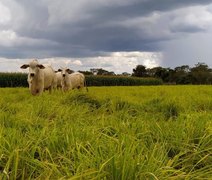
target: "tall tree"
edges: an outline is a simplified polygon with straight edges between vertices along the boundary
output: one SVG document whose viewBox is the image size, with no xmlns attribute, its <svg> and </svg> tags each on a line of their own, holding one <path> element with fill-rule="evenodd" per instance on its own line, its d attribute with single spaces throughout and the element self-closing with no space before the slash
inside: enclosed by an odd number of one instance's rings
<svg viewBox="0 0 212 180">
<path fill-rule="evenodd" d="M 209 68 L 207 64 L 203 63 L 200 63 L 200 62 L 196 64 L 195 67 L 191 68 L 191 72 L 192 82 L 194 84 L 209 84 L 212 82 L 210 82 L 212 74 L 212 70 L 210 69 Z"/>
<path fill-rule="evenodd" d="M 167 82 L 172 82 L 173 76 L 173 70 L 170 68 L 165 68 L 158 66 L 160 67 L 157 67 L 153 68 L 153 69 L 155 73 L 154 72 L 154 77 L 161 78 L 163 81 L 169 83 Z"/>
<path fill-rule="evenodd" d="M 143 65 L 137 65 L 135 69 L 133 69 L 133 73 L 132 76 L 141 77 L 146 77 L 147 75 L 147 71 L 145 66 Z"/>
<path fill-rule="evenodd" d="M 91 69 L 91 71 L 93 74 L 100 75 L 117 75 L 112 71 L 108 71 L 104 69 L 100 68 L 98 69 Z"/>
<path fill-rule="evenodd" d="M 93 72 L 89 71 L 79 71 L 79 72 L 84 74 L 85 75 L 93 75 Z"/>
<path fill-rule="evenodd" d="M 183 66 L 179 66 L 174 69 L 173 81 L 177 82 L 175 83 L 178 84 L 190 84 L 192 82 L 189 74 L 190 72 L 190 67 L 187 65 L 181 65 Z"/>
</svg>

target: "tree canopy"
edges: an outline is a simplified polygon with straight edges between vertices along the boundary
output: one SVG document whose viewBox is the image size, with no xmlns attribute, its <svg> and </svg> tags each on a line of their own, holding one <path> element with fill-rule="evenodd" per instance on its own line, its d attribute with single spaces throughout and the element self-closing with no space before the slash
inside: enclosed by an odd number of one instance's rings
<svg viewBox="0 0 212 180">
<path fill-rule="evenodd" d="M 175 69 L 159 67 L 147 68 L 145 66 L 141 65 L 137 65 L 135 69 L 133 69 L 133 76 L 142 77 L 153 77 L 160 78 L 162 79 L 164 83 L 184 84 L 212 84 L 212 70 L 207 64 L 198 62 L 194 67 L 189 67 L 188 65 L 184 65 L 173 68 Z"/>
<path fill-rule="evenodd" d="M 195 67 L 189 67 L 189 65 L 186 65 L 178 66 L 172 69 L 173 68 L 165 68 L 160 66 L 151 68 L 147 68 L 146 66 L 142 65 L 141 64 L 132 69 L 132 74 L 130 74 L 126 72 L 119 74 L 119 76 L 124 76 L 145 77 L 150 77 L 157 78 L 161 79 L 164 83 L 177 84 L 212 84 L 212 69 L 206 64 L 202 62 L 198 62 L 198 63 L 193 66 Z M 90 71 L 79 71 L 87 75 L 96 75 L 113 76 L 117 75 L 114 72 L 105 70 L 106 69 L 99 68 L 95 68 L 97 69 L 90 69 Z"/>
</svg>

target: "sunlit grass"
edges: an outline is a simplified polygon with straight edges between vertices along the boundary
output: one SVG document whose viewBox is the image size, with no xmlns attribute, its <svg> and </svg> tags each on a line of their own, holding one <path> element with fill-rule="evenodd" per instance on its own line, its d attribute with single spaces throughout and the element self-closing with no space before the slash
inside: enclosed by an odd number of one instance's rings
<svg viewBox="0 0 212 180">
<path fill-rule="evenodd" d="M 39 96 L 31 96 L 27 88 L 6 88 L 0 89 L 0 179 L 97 179 L 211 179 L 212 173 L 212 86 L 141 86 L 139 87 L 90 87 L 88 93 L 84 91 L 73 91 L 65 94 L 57 91 L 50 94 L 46 92 Z"/>
</svg>

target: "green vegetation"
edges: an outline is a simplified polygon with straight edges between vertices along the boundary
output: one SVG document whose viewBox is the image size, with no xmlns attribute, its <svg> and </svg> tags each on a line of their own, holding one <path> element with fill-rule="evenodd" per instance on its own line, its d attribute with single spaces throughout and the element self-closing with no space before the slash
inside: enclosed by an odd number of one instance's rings
<svg viewBox="0 0 212 180">
<path fill-rule="evenodd" d="M 212 86 L 155 86 L 121 87 L 90 87 L 88 93 L 84 92 L 72 91 L 64 94 L 59 91 L 50 94 L 46 92 L 39 96 L 31 96 L 27 88 L 0 88 L 0 179 L 109 179 L 114 180 L 123 179 L 210 179 L 212 174 Z"/>
<path fill-rule="evenodd" d="M 27 74 L 21 73 L 0 73 L 0 87 L 24 87 L 28 86 L 27 79 Z"/>
<path fill-rule="evenodd" d="M 143 78 L 133 77 L 115 76 L 86 76 L 87 85 L 90 86 L 130 86 L 147 85 L 160 85 L 162 84 L 162 80 L 158 78 Z"/>
<path fill-rule="evenodd" d="M 160 78 L 162 79 L 164 83 L 181 84 L 202 84 L 200 85 L 207 84 L 212 84 L 212 70 L 207 64 L 198 62 L 194 67 L 190 67 L 186 65 L 179 66 L 173 69 L 169 68 L 158 67 L 148 68 L 142 65 L 137 65 L 135 69 L 133 69 L 133 73 L 132 76 L 141 77 L 149 77 Z"/>
<path fill-rule="evenodd" d="M 162 84 L 162 80 L 158 78 L 140 78 L 134 77 L 114 76 L 99 76 L 90 75 L 86 76 L 86 81 L 88 86 L 129 86 L 148 85 L 160 85 Z M 23 73 L 0 73 L 0 87 L 26 87 L 28 86 L 27 79 L 27 74 Z"/>
</svg>

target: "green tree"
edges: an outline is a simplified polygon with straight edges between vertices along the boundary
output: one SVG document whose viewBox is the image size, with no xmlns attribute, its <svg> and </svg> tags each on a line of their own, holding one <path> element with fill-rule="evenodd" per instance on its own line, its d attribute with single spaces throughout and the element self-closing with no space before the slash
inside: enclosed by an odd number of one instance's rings
<svg viewBox="0 0 212 180">
<path fill-rule="evenodd" d="M 101 68 L 99 69 L 98 70 L 97 75 L 115 75 L 115 73 L 111 71 L 111 72 Z"/>
<path fill-rule="evenodd" d="M 92 75 L 94 74 L 90 71 L 79 71 L 79 72 L 84 74 L 85 75 Z"/>
<path fill-rule="evenodd" d="M 151 71 L 153 75 L 153 77 L 160 78 L 164 81 L 162 82 L 166 82 L 169 83 L 173 82 L 173 76 L 174 72 L 173 69 L 169 68 L 165 68 L 158 66 L 160 67 L 155 67 L 151 69 Z"/>
<path fill-rule="evenodd" d="M 147 77 L 147 71 L 145 66 L 143 65 L 137 65 L 135 69 L 133 69 L 133 73 L 132 76 L 141 77 Z"/>
<path fill-rule="evenodd" d="M 191 84 L 192 82 L 190 76 L 190 67 L 187 65 L 181 65 L 183 66 L 179 66 L 174 69 L 174 72 L 173 79 L 176 83 L 177 84 Z"/>
<path fill-rule="evenodd" d="M 195 67 L 191 68 L 191 73 L 192 83 L 195 84 L 211 84 L 212 74 L 212 69 L 209 68 L 207 64 L 198 62 L 199 63 L 195 64 Z"/>
</svg>

